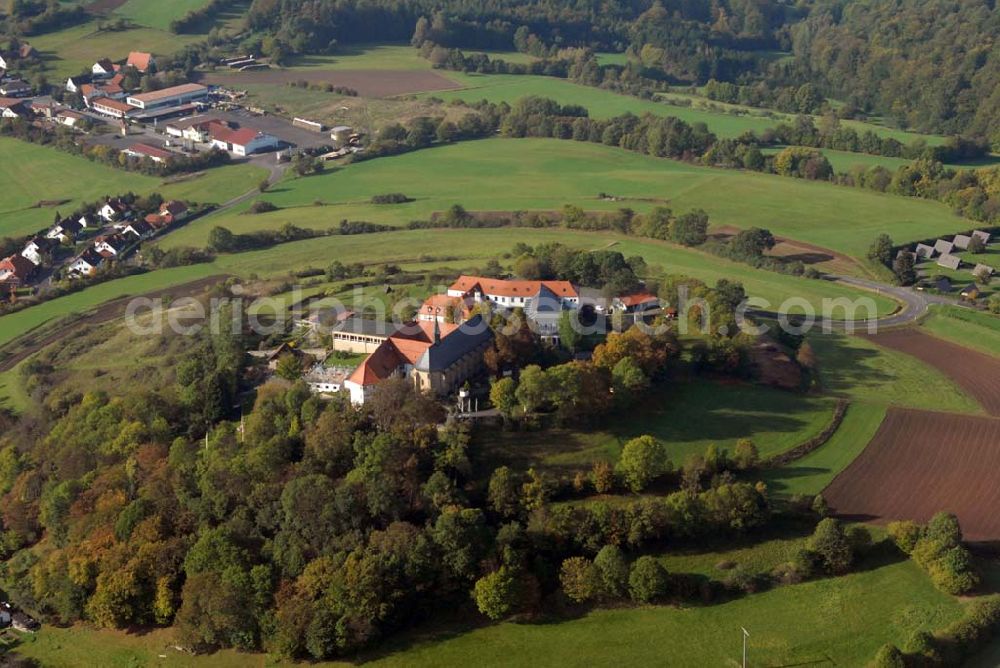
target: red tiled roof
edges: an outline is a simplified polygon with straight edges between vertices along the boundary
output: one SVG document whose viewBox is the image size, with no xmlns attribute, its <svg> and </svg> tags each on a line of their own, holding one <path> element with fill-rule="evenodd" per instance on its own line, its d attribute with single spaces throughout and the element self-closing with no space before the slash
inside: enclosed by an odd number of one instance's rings
<svg viewBox="0 0 1000 668">
<path fill-rule="evenodd" d="M 246 146 L 262 134 L 259 130 L 244 127 L 236 130 L 233 130 L 220 123 L 212 123 L 210 129 L 211 137 L 215 140 L 235 145 Z"/>
<path fill-rule="evenodd" d="M 624 306 L 629 307 L 654 301 L 658 301 L 658 297 L 650 293 L 642 292 L 627 295 L 623 295 L 618 298 L 619 300 Z"/>
<path fill-rule="evenodd" d="M 0 97 L 0 109 L 7 108 L 15 106 L 22 104 L 22 100 L 15 98 Z"/>
<path fill-rule="evenodd" d="M 123 113 L 128 113 L 136 110 L 136 108 L 123 102 L 114 99 L 102 98 L 93 102 L 93 106 L 99 106 L 117 111 Z"/>
<path fill-rule="evenodd" d="M 467 317 L 471 311 L 466 300 L 459 297 L 452 297 L 445 294 L 437 294 L 427 298 L 420 308 L 420 313 L 426 315 L 458 315 L 463 317 Z"/>
<path fill-rule="evenodd" d="M 23 280 L 29 277 L 37 269 L 37 265 L 27 258 L 20 254 L 13 254 L 0 262 L 0 271 L 9 271 L 15 278 Z"/>
<path fill-rule="evenodd" d="M 144 71 L 148 70 L 152 60 L 152 54 L 141 52 L 131 52 L 128 57 L 127 61 L 127 65 L 135 68 L 140 71 Z"/>
<path fill-rule="evenodd" d="M 403 363 L 400 354 L 392 343 L 387 341 L 382 344 L 354 370 L 348 380 L 363 386 L 375 384 L 391 377 L 396 370 Z"/>
<path fill-rule="evenodd" d="M 531 297 L 539 293 L 542 286 L 547 288 L 560 297 L 575 298 L 579 296 L 578 292 L 570 281 L 551 281 L 506 280 L 462 275 L 458 278 L 449 290 L 459 290 L 463 292 L 469 292 L 477 286 L 486 294 L 508 297 Z"/>
</svg>

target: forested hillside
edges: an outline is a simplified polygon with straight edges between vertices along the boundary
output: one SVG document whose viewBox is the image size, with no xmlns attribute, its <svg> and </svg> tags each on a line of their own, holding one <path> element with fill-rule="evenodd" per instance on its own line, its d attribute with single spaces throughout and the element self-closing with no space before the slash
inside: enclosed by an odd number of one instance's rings
<svg viewBox="0 0 1000 668">
<path fill-rule="evenodd" d="M 747 85 L 762 82 L 772 89 L 814 83 L 823 95 L 846 102 L 848 112 L 881 115 L 902 126 L 926 132 L 977 135 L 997 140 L 1000 79 L 995 41 L 1000 28 L 1000 16 L 992 0 L 896 0 L 892 1 L 822 0 L 792 3 L 779 0 L 636 0 L 632 1 L 500 0 L 470 3 L 459 0 L 254 0 L 249 16 L 252 28 L 273 35 L 272 47 L 279 53 L 333 51 L 338 43 L 410 40 L 461 49 L 515 49 L 540 57 L 552 57 L 562 47 L 585 47 L 600 51 L 629 52 L 628 68 L 651 79 L 702 85 L 712 79 Z M 777 57 L 789 51 L 794 57 Z"/>
</svg>

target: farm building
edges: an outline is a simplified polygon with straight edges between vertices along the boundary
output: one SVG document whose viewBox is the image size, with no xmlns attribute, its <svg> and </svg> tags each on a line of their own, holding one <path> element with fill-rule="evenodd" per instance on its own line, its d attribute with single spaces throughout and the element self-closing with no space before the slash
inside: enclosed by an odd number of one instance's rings
<svg viewBox="0 0 1000 668">
<path fill-rule="evenodd" d="M 280 139 L 258 130 L 251 128 L 232 129 L 220 124 L 210 126 L 212 145 L 240 156 L 246 156 L 259 152 L 276 148 L 280 145 Z"/>
<path fill-rule="evenodd" d="M 956 235 L 953 239 L 953 243 L 955 247 L 964 250 L 968 249 L 969 245 L 971 242 L 971 237 L 966 235 Z"/>
<path fill-rule="evenodd" d="M 32 95 L 32 88 L 30 84 L 22 80 L 17 79 L 13 79 L 0 84 L 0 95 L 13 98 L 26 97 Z"/>
<path fill-rule="evenodd" d="M 987 232 L 983 231 L 976 230 L 971 233 L 972 237 L 978 238 L 982 241 L 984 245 L 989 245 L 991 238 L 991 234 Z"/>
<path fill-rule="evenodd" d="M 949 254 L 942 254 L 938 259 L 937 264 L 945 268 L 956 270 L 960 268 L 961 264 L 961 259 L 957 256 L 947 253 Z"/>
<path fill-rule="evenodd" d="M 976 264 L 972 272 L 976 276 L 991 276 L 995 273 L 995 269 L 991 266 L 983 264 Z"/>
<path fill-rule="evenodd" d="M 453 325 L 422 321 L 407 325 L 386 339 L 351 375 L 343 384 L 350 393 L 352 403 L 359 405 L 365 403 L 378 384 L 392 377 L 410 378 L 417 389 L 441 397 L 452 393 L 467 380 L 481 371 L 482 356 L 492 339 L 492 331 L 480 315 L 460 325 Z"/>
<path fill-rule="evenodd" d="M 925 244 L 919 243 L 916 247 L 915 251 L 916 257 L 924 259 L 929 259 L 933 258 L 936 252 L 934 247 Z"/>
<path fill-rule="evenodd" d="M 204 99 L 208 94 L 208 88 L 200 84 L 188 83 L 155 91 L 128 96 L 126 102 L 130 105 L 140 109 L 147 110 L 180 105 Z"/>
<path fill-rule="evenodd" d="M 947 255 L 951 254 L 954 247 L 952 242 L 940 239 L 935 242 L 934 248 L 937 253 L 941 255 Z"/>
<path fill-rule="evenodd" d="M 155 163 L 162 164 L 177 156 L 173 152 L 157 147 L 142 143 L 137 143 L 123 150 L 123 153 L 131 157 L 141 158 L 148 158 Z"/>
</svg>

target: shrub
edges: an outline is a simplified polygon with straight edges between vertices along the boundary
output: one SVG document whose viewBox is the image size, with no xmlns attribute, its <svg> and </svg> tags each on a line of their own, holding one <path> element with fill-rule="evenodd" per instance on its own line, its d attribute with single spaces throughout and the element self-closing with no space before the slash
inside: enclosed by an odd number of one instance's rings
<svg viewBox="0 0 1000 668">
<path fill-rule="evenodd" d="M 619 547 L 612 545 L 606 545 L 597 554 L 593 563 L 600 581 L 602 592 L 605 596 L 613 598 L 622 598 L 628 593 L 629 573 L 629 568 L 626 558 Z"/>
<path fill-rule="evenodd" d="M 825 569 L 829 572 L 835 574 L 847 573 L 854 559 L 853 550 L 840 522 L 832 518 L 826 518 L 819 522 L 812 536 L 807 543 L 807 548 L 818 555 Z"/>
<path fill-rule="evenodd" d="M 915 522 L 908 520 L 890 522 L 887 527 L 887 531 L 890 537 L 898 548 L 907 555 L 911 554 L 922 534 L 920 527 Z"/>
<path fill-rule="evenodd" d="M 629 593 L 633 601 L 641 603 L 648 603 L 665 595 L 668 589 L 668 575 L 666 569 L 654 558 L 648 555 L 640 557 L 633 565 L 629 577 Z"/>
<path fill-rule="evenodd" d="M 569 558 L 563 561 L 560 571 L 560 583 L 565 594 L 572 600 L 578 603 L 585 602 L 593 598 L 599 593 L 600 587 L 599 575 L 593 563 L 586 558 L 577 556 Z"/>
<path fill-rule="evenodd" d="M 517 603 L 517 589 L 516 582 L 506 567 L 501 567 L 500 569 L 477 580 L 474 586 L 473 597 L 480 612 L 493 620 L 503 619 L 513 612 Z"/>
</svg>

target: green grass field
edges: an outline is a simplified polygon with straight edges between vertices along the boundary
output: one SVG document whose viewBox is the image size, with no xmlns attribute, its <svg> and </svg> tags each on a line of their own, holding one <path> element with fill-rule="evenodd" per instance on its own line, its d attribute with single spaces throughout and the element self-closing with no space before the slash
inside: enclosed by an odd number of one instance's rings
<svg viewBox="0 0 1000 668">
<path fill-rule="evenodd" d="M 750 630 L 749 665 L 864 665 L 885 641 L 903 645 L 915 631 L 939 629 L 962 615 L 959 601 L 935 590 L 926 577 L 912 562 L 906 561 L 850 575 L 779 588 L 716 605 L 701 607 L 650 606 L 597 610 L 575 619 L 534 624 L 501 623 L 460 631 L 419 629 L 380 646 L 377 654 L 364 657 L 367 666 L 439 666 L 443 665 L 534 666 L 655 665 L 669 657 L 669 666 L 737 666 L 741 656 L 741 625 Z M 192 656 L 175 652 L 169 628 L 139 635 L 97 630 L 82 626 L 63 628 L 47 626 L 36 635 L 26 637 L 16 653 L 55 668 L 95 665 L 117 668 L 152 665 L 173 666 L 259 667 L 288 665 L 271 657 L 226 651 L 206 656 Z M 346 668 L 354 663 L 316 663 L 317 668 Z"/>
<path fill-rule="evenodd" d="M 96 20 L 84 24 L 32 37 L 31 42 L 42 54 L 48 69 L 46 73 L 51 82 L 84 72 L 89 72 L 96 59 L 107 57 L 115 61 L 125 59 L 130 51 L 146 51 L 156 54 L 172 54 L 184 46 L 204 39 L 204 35 L 176 35 L 160 29 L 139 26 L 119 31 L 98 31 Z M 172 3 L 162 2 L 161 7 L 173 7 Z M 145 5 L 147 0 L 141 0 Z"/>
<path fill-rule="evenodd" d="M 67 215 L 82 203 L 96 200 L 106 195 L 131 191 L 141 192 L 153 189 L 159 183 L 156 179 L 93 163 L 84 158 L 67 154 L 58 150 L 4 137 L 0 139 L 0 153 L 6 158 L 0 162 L 0 236 L 26 235 L 51 224 L 57 210 Z M 34 207 L 39 201 L 69 200 L 55 207 Z"/>
<path fill-rule="evenodd" d="M 992 314 L 953 306 L 931 305 L 929 315 L 920 326 L 933 335 L 994 356 L 1000 356 L 1000 317 Z"/>
<path fill-rule="evenodd" d="M 864 450 L 878 429 L 885 415 L 886 406 L 857 402 L 850 405 L 841 425 L 831 438 L 817 450 L 786 466 L 766 471 L 763 478 L 771 492 L 785 495 L 796 494 L 814 495 L 819 493 Z"/>
<path fill-rule="evenodd" d="M 287 221 L 304 227 L 325 228 L 344 218 L 394 224 L 425 218 L 458 202 L 470 210 L 555 210 L 570 202 L 589 210 L 611 210 L 627 206 L 643 212 L 662 202 L 679 213 L 696 207 L 707 210 L 713 225 L 760 226 L 782 235 L 863 258 L 876 234 L 887 231 L 896 241 L 929 237 L 970 228 L 972 223 L 956 216 L 943 204 L 778 176 L 703 167 L 639 154 L 595 144 L 535 139 L 489 139 L 455 144 L 351 165 L 319 176 L 286 179 L 263 196 L 283 210 L 251 217 L 230 213 L 201 220 L 165 240 L 166 245 L 203 245 L 212 226 L 220 224 L 235 230 L 276 229 Z M 417 201 L 403 205 L 370 206 L 370 196 L 387 192 L 403 192 Z M 626 199 L 606 202 L 597 198 L 602 191 Z"/>
<path fill-rule="evenodd" d="M 534 466 L 554 472 L 569 472 L 589 469 L 595 461 L 616 462 L 624 442 L 639 435 L 650 434 L 665 443 L 669 458 L 678 467 L 692 454 L 702 454 L 711 443 L 732 453 L 737 439 L 751 438 L 764 458 L 791 448 L 821 431 L 832 420 L 833 400 L 822 397 L 812 397 L 754 385 L 696 381 L 671 383 L 629 409 L 626 414 L 610 421 L 609 428 L 596 430 L 559 429 L 536 432 L 480 432 L 475 439 L 482 447 L 484 471 L 506 464 L 519 471 Z M 642 415 L 642 420 L 631 419 L 635 415 Z"/>
<path fill-rule="evenodd" d="M 201 202 L 222 203 L 254 188 L 267 173 L 265 169 L 250 165 L 232 165 L 185 177 L 173 177 L 167 181 L 94 163 L 82 157 L 71 155 L 50 147 L 36 145 L 5 137 L 0 139 L 0 152 L 5 158 L 0 164 L 0 236 L 18 236 L 30 234 L 51 224 L 57 211 L 67 215 L 84 203 L 95 201 L 107 195 L 121 194 L 130 191 L 142 194 L 156 191 L 168 198 L 186 199 Z M 55 206 L 34 206 L 40 202 L 63 202 Z"/>
<path fill-rule="evenodd" d="M 838 334 L 811 335 L 809 339 L 819 359 L 819 370 L 823 389 L 835 395 L 875 405 L 896 405 L 921 409 L 973 413 L 981 413 L 982 409 L 976 402 L 965 394 L 940 372 L 927 366 L 910 356 L 883 348 L 863 338 Z"/>
<path fill-rule="evenodd" d="M 439 637 L 415 635 L 411 643 L 391 643 L 383 647 L 385 655 L 372 661 L 372 665 L 399 666 L 481 665 L 535 666 L 540 665 L 580 666 L 619 665 L 738 666 L 741 655 L 741 625 L 750 631 L 748 666 L 841 665 L 864 666 L 885 641 L 903 645 L 914 631 L 939 628 L 961 616 L 961 606 L 956 600 L 934 590 L 925 575 L 911 562 L 903 562 L 860 573 L 772 590 L 719 605 L 692 608 L 648 607 L 593 611 L 578 619 L 540 624 L 495 624 L 459 634 L 448 632 Z"/>
<path fill-rule="evenodd" d="M 127 0 L 123 5 L 115 10 L 116 14 L 129 19 L 141 25 L 160 30 L 167 31 L 172 21 L 182 17 L 191 11 L 200 9 L 208 4 L 209 0 L 171 0 L 167 2 L 160 0 Z"/>
</svg>

